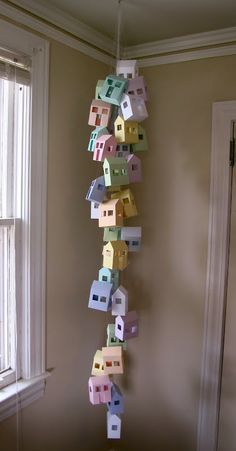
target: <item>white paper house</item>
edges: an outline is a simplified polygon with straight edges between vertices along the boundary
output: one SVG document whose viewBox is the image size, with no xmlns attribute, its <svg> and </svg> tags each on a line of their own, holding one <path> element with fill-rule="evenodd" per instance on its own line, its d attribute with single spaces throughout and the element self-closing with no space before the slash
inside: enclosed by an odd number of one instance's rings
<svg viewBox="0 0 236 451">
<path fill-rule="evenodd" d="M 96 202 L 91 202 L 91 219 L 99 219 L 99 207 L 100 203 Z"/>
<path fill-rule="evenodd" d="M 107 438 L 110 439 L 120 439 L 121 435 L 121 419 L 119 415 L 112 415 L 108 410 L 107 415 Z"/>
<path fill-rule="evenodd" d="M 122 315 L 120 316 L 125 316 L 128 311 L 128 292 L 121 284 L 113 294 L 112 297 L 112 315 L 115 316 Z"/>
<path fill-rule="evenodd" d="M 146 107 L 145 102 L 142 97 L 131 96 L 127 94 L 123 94 L 121 101 L 121 108 L 123 117 L 125 121 L 130 121 L 141 122 L 147 118 L 148 117 L 148 113 Z"/>
<path fill-rule="evenodd" d="M 116 69 L 116 75 L 119 76 L 130 79 L 138 76 L 138 67 L 137 60 L 120 60 L 117 62 Z"/>
<path fill-rule="evenodd" d="M 128 251 L 131 252 L 136 252 L 140 251 L 141 243 L 141 236 L 142 232 L 141 227 L 122 227 L 121 230 L 121 240 L 125 241 L 128 247 Z"/>
</svg>

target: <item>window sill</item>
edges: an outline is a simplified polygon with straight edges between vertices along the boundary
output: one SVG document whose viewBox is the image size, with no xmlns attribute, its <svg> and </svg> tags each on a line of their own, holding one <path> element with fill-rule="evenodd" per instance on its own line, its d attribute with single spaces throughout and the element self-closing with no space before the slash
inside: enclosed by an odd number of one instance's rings
<svg viewBox="0 0 236 451">
<path fill-rule="evenodd" d="M 12 415 L 16 413 L 17 409 L 21 409 L 27 406 L 38 399 L 43 396 L 45 392 L 46 380 L 51 374 L 47 372 L 39 376 L 26 380 L 20 380 L 16 383 L 11 384 L 8 386 L 0 389 L 0 422 Z"/>
</svg>

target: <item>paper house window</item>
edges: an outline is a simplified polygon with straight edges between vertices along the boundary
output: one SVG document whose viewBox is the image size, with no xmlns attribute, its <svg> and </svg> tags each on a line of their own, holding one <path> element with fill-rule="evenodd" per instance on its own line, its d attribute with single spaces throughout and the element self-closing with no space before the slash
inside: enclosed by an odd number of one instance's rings
<svg viewBox="0 0 236 451">
<path fill-rule="evenodd" d="M 122 202 L 118 199 L 113 199 L 101 204 L 100 205 L 99 210 L 100 208 L 99 227 L 114 227 L 118 226 L 118 227 L 123 225 L 123 207 Z"/>
<path fill-rule="evenodd" d="M 125 241 L 128 247 L 129 252 L 136 252 L 140 251 L 141 243 L 141 227 L 122 227 L 121 232 L 121 239 Z"/>
<path fill-rule="evenodd" d="M 113 347 L 109 347 L 103 347 L 102 349 L 102 353 L 104 366 L 104 370 L 105 374 L 123 374 L 123 350 L 121 346 L 117 346 Z"/>
<path fill-rule="evenodd" d="M 95 280 L 92 284 L 90 291 L 90 293 L 88 307 L 94 309 L 102 311 L 108 311 L 111 307 L 111 302 L 112 284 L 108 282 L 97 281 Z"/>
<path fill-rule="evenodd" d="M 117 142 L 113 135 L 112 135 L 106 134 L 108 135 L 103 135 L 97 139 L 95 143 L 95 147 L 93 156 L 93 160 L 98 161 L 104 161 L 105 158 L 109 156 L 114 156 L 116 153 Z"/>
<path fill-rule="evenodd" d="M 115 336 L 120 339 L 123 340 L 127 340 L 136 337 L 138 334 L 138 319 L 137 314 L 135 311 L 131 311 L 126 314 L 126 316 L 117 316 L 115 320 Z"/>
<path fill-rule="evenodd" d="M 106 404 L 111 401 L 111 383 L 109 378 L 106 374 L 102 376 L 92 376 L 90 377 L 88 382 L 89 396 L 90 402 L 95 405 L 98 404 L 106 403 Z"/>
<path fill-rule="evenodd" d="M 129 79 L 137 77 L 138 73 L 138 65 L 136 60 L 120 60 L 117 62 L 116 69 L 116 75 L 122 77 Z"/>
<path fill-rule="evenodd" d="M 141 122 L 147 118 L 148 116 L 147 110 L 146 108 L 145 101 L 140 97 L 131 96 L 127 94 L 122 95 L 121 104 L 121 108 L 124 120 L 126 121 L 130 121 Z"/>
<path fill-rule="evenodd" d="M 130 183 L 136 183 L 141 182 L 142 178 L 142 174 L 141 161 L 136 155 L 132 154 L 126 157 L 128 169 L 128 174 Z"/>
<path fill-rule="evenodd" d="M 96 100 L 96 99 L 92 101 L 90 109 L 89 119 L 88 124 L 92 126 L 98 127 L 100 126 L 107 127 L 108 125 L 111 114 L 111 105 L 108 103 L 104 102 L 101 100 Z"/>
<path fill-rule="evenodd" d="M 94 356 L 92 368 L 91 374 L 94 376 L 97 376 L 104 375 L 104 368 L 102 352 L 101 350 L 97 350 Z"/>
<path fill-rule="evenodd" d="M 120 116 L 118 116 L 114 122 L 114 126 L 115 136 L 118 143 L 122 143 L 131 144 L 138 143 L 139 139 L 138 138 L 138 122 L 131 121 L 127 122 Z"/>
<path fill-rule="evenodd" d="M 106 186 L 121 185 L 125 185 L 129 183 L 128 170 L 128 166 L 127 162 L 125 158 L 118 158 L 112 157 L 108 159 L 106 158 L 104 161 L 103 165 L 105 184 Z"/>
<path fill-rule="evenodd" d="M 128 264 L 128 248 L 125 242 L 125 241 L 120 240 L 118 241 L 111 241 L 104 245 L 103 250 L 103 266 L 110 269 L 124 270 L 127 266 Z"/>
<path fill-rule="evenodd" d="M 115 76 L 116 75 L 109 75 L 106 79 L 101 89 L 99 94 L 101 98 L 104 102 L 106 102 L 119 106 L 123 92 L 124 92 L 128 84 L 127 80 L 124 80 L 123 78 Z"/>
<path fill-rule="evenodd" d="M 106 191 L 105 180 L 104 176 L 101 176 L 94 180 L 93 180 L 86 196 L 86 200 L 93 202 L 102 203 L 106 196 Z"/>
<path fill-rule="evenodd" d="M 135 202 L 134 197 L 130 189 L 125 189 L 127 190 L 123 190 L 117 193 L 114 193 L 111 195 L 112 199 L 120 199 L 123 205 L 123 210 L 124 218 L 126 218 L 133 217 L 137 215 L 137 210 Z"/>
<path fill-rule="evenodd" d="M 129 80 L 127 90 L 128 95 L 141 97 L 144 101 L 147 101 L 148 100 L 147 95 L 147 88 L 146 83 L 143 76 L 139 76 Z"/>
<path fill-rule="evenodd" d="M 122 315 L 120 316 L 125 316 L 128 311 L 128 292 L 121 284 L 113 294 L 112 297 L 112 315 L 115 316 Z"/>
</svg>

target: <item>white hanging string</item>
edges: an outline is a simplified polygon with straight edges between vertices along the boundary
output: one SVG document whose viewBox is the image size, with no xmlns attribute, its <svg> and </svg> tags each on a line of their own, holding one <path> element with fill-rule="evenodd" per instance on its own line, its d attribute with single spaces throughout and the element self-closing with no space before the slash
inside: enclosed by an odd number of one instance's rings
<svg viewBox="0 0 236 451">
<path fill-rule="evenodd" d="M 121 4 L 121 0 L 118 0 L 118 5 L 117 22 L 117 42 L 116 59 L 119 60 L 120 58 L 120 45 L 121 27 L 122 11 Z"/>
</svg>

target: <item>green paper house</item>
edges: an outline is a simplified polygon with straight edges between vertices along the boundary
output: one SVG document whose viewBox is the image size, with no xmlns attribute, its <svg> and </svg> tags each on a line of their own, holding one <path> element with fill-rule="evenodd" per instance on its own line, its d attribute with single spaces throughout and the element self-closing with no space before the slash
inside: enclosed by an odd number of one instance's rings
<svg viewBox="0 0 236 451">
<path fill-rule="evenodd" d="M 148 144 L 146 131 L 144 129 L 141 125 L 138 125 L 138 134 L 139 142 L 135 144 L 132 145 L 132 149 L 134 153 L 136 152 L 143 151 L 147 151 L 148 149 Z"/>
<path fill-rule="evenodd" d="M 95 94 L 95 98 L 99 100 L 101 100 L 100 93 L 100 92 L 105 80 L 98 80 L 96 87 Z"/>
<path fill-rule="evenodd" d="M 120 239 L 121 233 L 121 228 L 119 227 L 105 227 L 104 230 L 103 241 L 116 241 Z"/>
<path fill-rule="evenodd" d="M 129 184 L 128 169 L 128 165 L 126 159 L 121 157 L 122 158 L 110 157 L 109 159 L 105 159 L 103 165 L 105 184 L 106 186 L 121 185 L 125 185 Z"/>
<path fill-rule="evenodd" d="M 105 81 L 101 89 L 99 94 L 102 100 L 104 101 L 112 104 L 118 106 L 120 105 L 122 95 L 128 85 L 128 80 L 125 79 L 121 77 L 118 77 L 114 75 L 110 75 L 108 76 L 107 76 Z"/>
<path fill-rule="evenodd" d="M 108 324 L 107 329 L 107 339 L 106 346 L 122 346 L 123 350 L 127 350 L 127 341 L 125 341 L 118 339 L 115 335 L 115 324 Z"/>
</svg>

